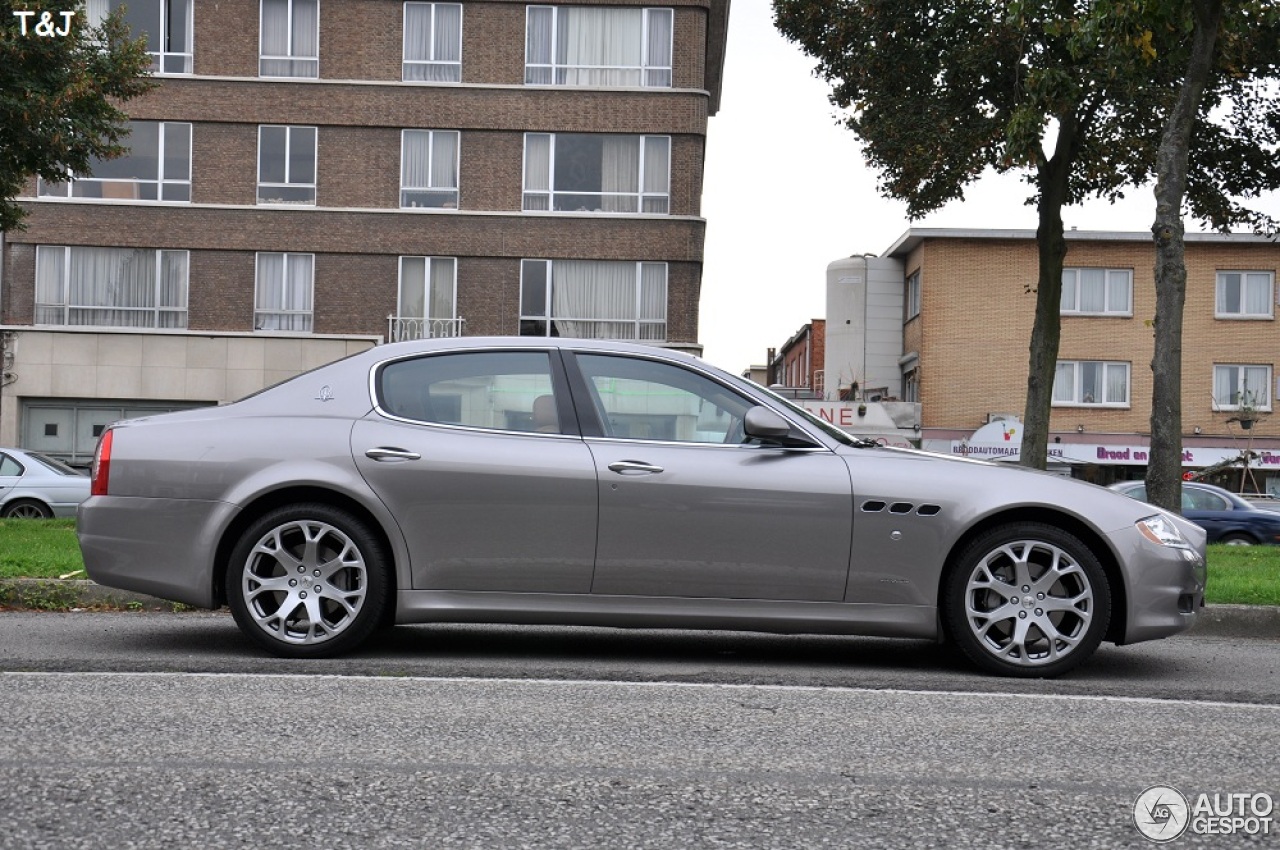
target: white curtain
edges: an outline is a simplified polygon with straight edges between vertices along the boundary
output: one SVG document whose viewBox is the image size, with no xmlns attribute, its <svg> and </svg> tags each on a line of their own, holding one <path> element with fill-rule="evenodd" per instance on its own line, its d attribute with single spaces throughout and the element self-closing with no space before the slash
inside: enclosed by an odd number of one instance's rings
<svg viewBox="0 0 1280 850">
<path fill-rule="evenodd" d="M 635 263 L 594 261 L 564 261 L 552 263 L 552 310 L 557 332 L 563 337 L 636 339 L 636 302 L 637 268 Z"/>
<path fill-rule="evenodd" d="M 1105 269 L 1079 269 L 1079 311 L 1087 313 L 1100 313 L 1105 311 Z"/>
<path fill-rule="evenodd" d="M 553 51 L 555 10 L 550 7 L 538 7 L 530 6 L 527 10 L 526 33 L 526 84 L 548 85 L 553 83 L 552 67 L 554 59 Z"/>
<path fill-rule="evenodd" d="M 644 138 L 643 191 L 645 195 L 641 211 L 649 213 L 669 213 L 670 147 L 669 137 L 649 136 Z"/>
<path fill-rule="evenodd" d="M 458 4 L 439 4 L 411 2 L 405 4 L 404 17 L 404 56 L 403 79 L 413 81 L 444 82 L 458 82 L 461 78 L 461 44 L 462 6 Z"/>
<path fill-rule="evenodd" d="M 189 253 L 185 251 L 161 251 L 160 260 L 160 276 L 157 323 L 158 327 L 173 328 L 185 328 L 187 324 L 187 309 L 189 266 Z"/>
<path fill-rule="evenodd" d="M 429 301 L 430 309 L 429 318 L 436 320 L 452 320 L 456 315 L 456 261 L 452 258 L 431 258 L 431 269 L 430 296 Z"/>
<path fill-rule="evenodd" d="M 407 257 L 401 257 L 400 287 L 398 303 L 398 316 L 407 319 L 421 319 L 425 317 L 425 268 L 427 260 L 425 257 Z"/>
<path fill-rule="evenodd" d="M 308 254 L 263 253 L 258 255 L 257 290 L 255 301 L 255 328 L 261 330 L 281 330 L 309 332 L 312 327 L 313 256 Z"/>
<path fill-rule="evenodd" d="M 456 189 L 458 185 L 458 155 L 459 133 L 455 131 L 433 131 L 431 135 L 433 149 L 431 158 L 430 187 L 437 189 Z"/>
<path fill-rule="evenodd" d="M 583 7 L 559 7 L 557 65 L 562 66 L 563 79 L 555 80 L 560 84 L 590 86 L 632 86 L 640 84 L 641 51 L 644 21 L 643 10 Z"/>
<path fill-rule="evenodd" d="M 402 166 L 401 181 L 403 189 L 420 189 L 429 187 L 430 171 L 430 131 L 405 130 L 402 137 Z"/>
<path fill-rule="evenodd" d="M 1127 312 L 1131 309 L 1130 299 L 1131 295 L 1131 273 L 1127 271 L 1109 271 L 1108 276 L 1108 311 L 1120 313 Z"/>
<path fill-rule="evenodd" d="M 1108 364 L 1107 369 L 1107 384 L 1105 401 L 1109 403 L 1122 404 L 1128 402 L 1128 379 L 1129 369 L 1123 364 Z"/>
<path fill-rule="evenodd" d="M 153 327 L 156 290 L 156 256 L 155 251 L 99 248 L 72 248 L 68 272 L 68 324 L 122 327 Z"/>
<path fill-rule="evenodd" d="M 610 212 L 637 212 L 637 198 L 639 190 L 640 136 L 606 136 L 602 141 L 601 184 L 602 196 L 601 209 Z"/>
<path fill-rule="evenodd" d="M 44 324 L 64 324 L 66 320 L 66 259 L 67 249 L 60 246 L 38 246 L 36 261 L 35 323 L 39 325 Z"/>
<path fill-rule="evenodd" d="M 530 134 L 525 135 L 524 185 L 524 198 L 523 209 L 528 210 L 550 210 L 550 188 L 551 138 L 549 134 Z"/>
<path fill-rule="evenodd" d="M 1052 395 L 1053 401 L 1064 402 L 1071 402 L 1075 400 L 1075 364 L 1071 362 L 1057 363 Z"/>
<path fill-rule="evenodd" d="M 647 9 L 648 29 L 647 54 L 645 58 L 645 75 L 643 86 L 670 87 L 672 83 L 672 10 L 668 9 Z"/>
<path fill-rule="evenodd" d="M 1271 311 L 1271 283 L 1269 275 L 1252 273 L 1244 276 L 1245 280 L 1245 299 L 1244 312 L 1251 315 L 1269 315 Z"/>
<path fill-rule="evenodd" d="M 667 292 L 667 266 L 662 263 L 642 263 L 641 268 L 641 287 L 639 311 L 640 328 L 639 338 L 646 340 L 666 340 Z"/>
<path fill-rule="evenodd" d="M 318 0 L 262 0 L 261 23 L 261 54 L 260 73 L 267 76 L 318 77 Z"/>
</svg>

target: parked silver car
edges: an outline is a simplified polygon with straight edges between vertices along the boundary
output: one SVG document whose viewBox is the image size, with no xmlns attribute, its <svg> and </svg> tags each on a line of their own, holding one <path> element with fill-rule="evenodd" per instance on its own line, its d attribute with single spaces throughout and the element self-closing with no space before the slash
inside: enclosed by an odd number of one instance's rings
<svg viewBox="0 0 1280 850">
<path fill-rule="evenodd" d="M 103 435 L 95 462 L 93 494 L 80 508 L 78 530 L 89 575 L 97 582 L 206 608 L 228 603 L 242 631 L 269 652 L 311 658 L 351 650 L 382 624 L 439 621 L 750 630 L 951 639 L 985 671 L 1016 676 L 1053 676 L 1077 666 L 1105 639 L 1124 645 L 1187 630 L 1203 603 L 1205 534 L 1192 523 L 1095 486 L 1051 476 L 855 440 L 757 386 L 682 354 L 633 344 L 577 340 L 456 338 L 381 346 L 306 374 L 236 403 L 115 424 Z"/>
<path fill-rule="evenodd" d="M 78 505 L 89 496 L 90 480 L 85 474 L 55 459 L 36 452 L 5 448 L 0 450 L 0 518 L 45 518 L 74 516 Z"/>
</svg>

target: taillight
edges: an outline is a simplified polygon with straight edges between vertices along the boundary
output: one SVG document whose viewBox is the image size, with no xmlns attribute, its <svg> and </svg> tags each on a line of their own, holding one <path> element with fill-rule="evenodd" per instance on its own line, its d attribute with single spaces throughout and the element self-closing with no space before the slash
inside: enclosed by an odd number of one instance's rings
<svg viewBox="0 0 1280 850">
<path fill-rule="evenodd" d="M 96 449 L 91 472 L 91 495 L 96 496 L 108 495 L 113 434 L 113 429 L 108 429 L 103 434 Z"/>
</svg>

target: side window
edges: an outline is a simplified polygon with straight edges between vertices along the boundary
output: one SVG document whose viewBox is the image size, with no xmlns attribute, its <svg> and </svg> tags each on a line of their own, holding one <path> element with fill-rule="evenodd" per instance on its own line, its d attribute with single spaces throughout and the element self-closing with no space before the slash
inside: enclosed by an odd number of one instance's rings
<svg viewBox="0 0 1280 850">
<path fill-rule="evenodd" d="M 430 356 L 393 362 L 383 367 L 376 378 L 379 407 L 388 414 L 413 421 L 497 430 L 539 433 L 563 433 L 552 383 L 549 356 L 544 352 L 476 352 Z"/>
<path fill-rule="evenodd" d="M 1188 509 L 1206 511 L 1222 511 L 1230 509 L 1230 505 L 1225 500 L 1215 493 L 1199 490 L 1189 490 L 1184 490 L 1183 509 Z"/>
<path fill-rule="evenodd" d="M 667 363 L 627 357 L 579 354 L 576 359 L 597 398 L 606 436 L 629 439 L 716 444 L 744 442 L 743 419 L 753 403 L 718 383 L 693 371 Z"/>
<path fill-rule="evenodd" d="M 0 477 L 8 476 L 11 477 L 23 475 L 24 470 L 23 466 L 14 459 L 6 454 L 0 457 Z"/>
</svg>

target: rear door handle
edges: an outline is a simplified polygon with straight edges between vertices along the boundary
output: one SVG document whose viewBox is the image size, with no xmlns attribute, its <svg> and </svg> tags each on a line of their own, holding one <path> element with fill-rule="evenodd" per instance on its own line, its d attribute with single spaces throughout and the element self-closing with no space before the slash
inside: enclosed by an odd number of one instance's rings
<svg viewBox="0 0 1280 850">
<path fill-rule="evenodd" d="M 417 460 L 421 459 L 421 455 L 418 453 L 396 448 L 387 447 L 369 448 L 365 453 L 366 457 L 379 462 L 394 461 L 404 461 Z"/>
<path fill-rule="evenodd" d="M 638 461 L 624 460 L 609 464 L 608 469 L 619 474 L 655 474 L 664 472 L 662 467 Z"/>
</svg>

